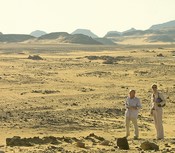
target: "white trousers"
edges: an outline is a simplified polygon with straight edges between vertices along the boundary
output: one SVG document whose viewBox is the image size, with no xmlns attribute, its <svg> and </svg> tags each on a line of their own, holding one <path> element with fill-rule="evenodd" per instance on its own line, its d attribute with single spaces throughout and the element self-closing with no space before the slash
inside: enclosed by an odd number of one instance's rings
<svg viewBox="0 0 175 153">
<path fill-rule="evenodd" d="M 163 139 L 164 137 L 164 132 L 162 120 L 162 116 L 163 112 L 162 108 L 157 108 L 159 109 L 153 110 L 153 115 L 155 127 L 157 135 L 157 139 Z"/>
<path fill-rule="evenodd" d="M 139 137 L 139 133 L 137 121 L 137 118 L 127 117 L 125 117 L 125 124 L 126 132 L 126 136 L 129 136 L 130 134 L 130 129 L 129 131 L 130 126 L 130 122 L 131 120 L 134 126 L 134 135 L 135 137 Z"/>
</svg>

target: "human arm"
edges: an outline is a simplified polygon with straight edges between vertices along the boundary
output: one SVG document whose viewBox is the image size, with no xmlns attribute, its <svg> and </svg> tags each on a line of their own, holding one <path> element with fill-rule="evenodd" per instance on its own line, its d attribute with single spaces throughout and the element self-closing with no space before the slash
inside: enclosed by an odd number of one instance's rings
<svg viewBox="0 0 175 153">
<path fill-rule="evenodd" d="M 125 103 L 125 109 L 129 109 L 130 108 L 128 100 L 128 98 L 126 98 Z"/>
<path fill-rule="evenodd" d="M 157 102 L 158 104 L 157 103 L 158 107 L 161 107 L 165 105 L 166 103 L 166 101 L 162 93 L 158 93 L 158 98 L 162 99 L 161 100 L 160 102 Z"/>
</svg>

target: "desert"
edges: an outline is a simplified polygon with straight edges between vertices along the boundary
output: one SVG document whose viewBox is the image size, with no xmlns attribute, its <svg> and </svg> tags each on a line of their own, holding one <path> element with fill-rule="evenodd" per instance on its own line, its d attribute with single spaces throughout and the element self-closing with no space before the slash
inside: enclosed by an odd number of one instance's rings
<svg viewBox="0 0 175 153">
<path fill-rule="evenodd" d="M 84 153 L 131 152 L 146 152 L 140 148 L 141 143 L 148 141 L 153 142 L 159 146 L 159 152 L 175 152 L 175 128 L 174 115 L 175 97 L 174 93 L 175 87 L 175 44 L 130 45 L 113 45 L 109 46 L 101 45 L 54 44 L 7 43 L 7 44 L 2 43 L 0 49 L 0 85 L 1 89 L 0 96 L 0 116 L 1 120 L 0 125 L 0 150 L 9 153 L 15 152 L 30 153 L 34 152 L 39 153 L 44 152 L 51 153 L 62 152 L 71 153 L 80 152 Z M 117 147 L 115 139 L 125 136 L 124 115 L 125 110 L 124 106 L 124 102 L 128 94 L 129 89 L 135 89 L 137 97 L 141 98 L 142 108 L 139 113 L 138 124 L 139 124 L 140 136 L 139 140 L 133 140 L 133 127 L 131 123 L 131 135 L 128 139 L 130 150 L 122 150 Z M 155 140 L 155 130 L 152 116 L 150 116 L 150 109 L 151 103 L 150 99 L 151 91 L 151 84 L 157 83 L 160 90 L 166 95 L 167 104 L 164 108 L 163 122 L 165 131 L 165 140 Z M 7 143 L 8 138 L 13 138 L 19 143 L 9 144 Z M 42 58 L 32 58 L 37 56 Z"/>
</svg>

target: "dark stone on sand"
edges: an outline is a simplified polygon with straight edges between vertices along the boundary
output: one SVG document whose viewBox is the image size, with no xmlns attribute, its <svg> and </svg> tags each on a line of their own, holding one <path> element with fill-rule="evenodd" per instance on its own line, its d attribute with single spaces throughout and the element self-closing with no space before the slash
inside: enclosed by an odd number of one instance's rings
<svg viewBox="0 0 175 153">
<path fill-rule="evenodd" d="M 156 56 L 158 57 L 164 57 L 162 53 L 161 53 Z"/>
<path fill-rule="evenodd" d="M 117 145 L 119 148 L 120 149 L 125 150 L 129 150 L 129 145 L 126 137 L 122 137 L 124 138 L 118 138 L 117 141 Z"/>
<path fill-rule="evenodd" d="M 86 138 L 88 138 L 92 137 L 100 141 L 104 141 L 105 139 L 102 137 L 98 136 L 93 133 L 89 134 Z"/>
<path fill-rule="evenodd" d="M 34 56 L 29 55 L 28 58 L 28 59 L 37 60 L 43 60 L 43 58 L 42 58 L 38 55 L 32 55 Z"/>
<path fill-rule="evenodd" d="M 80 141 L 78 141 L 76 145 L 77 145 L 77 147 L 81 148 L 85 148 L 85 143 L 84 143 Z"/>
<path fill-rule="evenodd" d="M 14 136 L 13 138 L 7 138 L 6 141 L 6 145 L 9 146 L 13 147 L 14 146 L 33 146 L 35 144 L 43 145 L 44 144 L 49 144 L 58 145 L 62 143 L 61 141 L 58 141 L 58 138 L 53 136 L 50 136 L 41 138 L 37 137 L 29 138 L 22 138 L 18 136 Z"/>
<path fill-rule="evenodd" d="M 28 141 L 33 143 L 36 144 L 42 144 L 43 142 L 43 140 L 38 137 L 34 137 L 32 138 L 28 138 Z"/>
<path fill-rule="evenodd" d="M 105 140 L 101 142 L 101 145 L 105 146 L 109 146 L 110 145 L 110 141 L 106 140 Z"/>
<path fill-rule="evenodd" d="M 53 136 L 48 136 L 50 137 L 45 137 L 41 140 L 44 141 L 42 143 L 46 144 L 50 144 L 57 145 L 61 143 L 59 142 L 58 142 L 57 138 Z"/>
<path fill-rule="evenodd" d="M 32 90 L 32 93 L 36 93 L 49 94 L 59 93 L 61 91 L 55 90 Z"/>
<path fill-rule="evenodd" d="M 153 150 L 158 151 L 159 150 L 159 146 L 154 143 L 152 143 L 148 141 L 144 142 L 143 142 L 140 147 L 144 150 Z"/>
<path fill-rule="evenodd" d="M 63 137 L 63 140 L 67 143 L 72 143 L 73 141 L 71 138 L 67 137 Z"/>
<path fill-rule="evenodd" d="M 112 60 L 108 60 L 110 59 L 106 60 L 102 63 L 105 64 L 114 64 L 114 61 Z"/>
<path fill-rule="evenodd" d="M 7 138 L 6 141 L 6 145 L 9 146 L 13 147 L 14 146 L 32 146 L 32 145 L 26 138 L 22 139 L 18 136 L 14 136 L 13 138 Z"/>
</svg>

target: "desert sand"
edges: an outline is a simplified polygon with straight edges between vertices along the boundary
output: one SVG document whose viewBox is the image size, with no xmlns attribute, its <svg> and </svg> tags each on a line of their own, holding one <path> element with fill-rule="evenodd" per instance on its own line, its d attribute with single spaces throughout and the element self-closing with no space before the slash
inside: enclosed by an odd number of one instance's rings
<svg viewBox="0 0 175 153">
<path fill-rule="evenodd" d="M 9 153 L 28 153 L 34 152 L 38 153 L 45 152 L 70 152 L 99 153 L 116 152 L 141 152 L 140 144 L 147 140 L 158 144 L 161 152 L 175 152 L 175 123 L 174 119 L 175 107 L 175 45 L 163 45 L 121 46 L 104 47 L 102 46 L 81 46 L 77 45 L 72 47 L 68 45 L 35 45 L 35 46 L 23 44 L 1 44 L 0 53 L 0 86 L 1 90 L 0 95 L 0 150 Z M 137 97 L 141 98 L 142 108 L 140 111 L 138 120 L 140 133 L 140 140 L 133 140 L 133 127 L 131 123 L 131 135 L 128 139 L 130 147 L 130 151 L 123 151 L 116 147 L 116 139 L 125 136 L 124 119 L 124 102 L 128 94 L 129 89 L 135 89 Z M 150 112 L 150 104 L 151 87 L 152 83 L 157 83 L 159 88 L 164 94 L 167 100 L 167 104 L 164 110 L 164 117 L 163 117 L 165 133 L 165 139 L 160 141 L 156 140 L 154 124 Z M 11 138 L 18 135 L 22 138 L 38 137 L 40 138 L 53 136 L 59 139 L 58 143 L 34 144 L 31 146 L 17 146 L 11 147 L 6 145 L 6 138 Z M 28 55 L 39 55 L 44 60 L 36 60 L 28 59 Z M 81 142 L 84 146 L 77 146 L 77 142 Z M 105 64 L 107 60 L 113 62 Z"/>
</svg>

